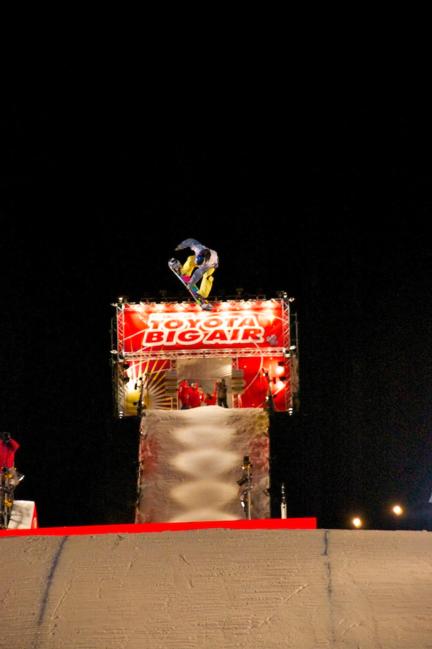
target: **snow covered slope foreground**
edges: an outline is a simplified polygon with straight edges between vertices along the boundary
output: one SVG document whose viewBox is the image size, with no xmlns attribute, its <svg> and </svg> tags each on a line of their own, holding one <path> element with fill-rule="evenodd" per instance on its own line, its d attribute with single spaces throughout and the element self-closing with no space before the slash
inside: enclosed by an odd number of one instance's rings
<svg viewBox="0 0 432 649">
<path fill-rule="evenodd" d="M 336 531 L 317 530 L 297 531 L 205 529 L 188 532 L 58 537 L 35 536 L 0 539 L 2 563 L 0 586 L 1 646 L 23 649 L 307 649 L 426 649 L 432 647 L 432 534 L 428 532 Z"/>
</svg>

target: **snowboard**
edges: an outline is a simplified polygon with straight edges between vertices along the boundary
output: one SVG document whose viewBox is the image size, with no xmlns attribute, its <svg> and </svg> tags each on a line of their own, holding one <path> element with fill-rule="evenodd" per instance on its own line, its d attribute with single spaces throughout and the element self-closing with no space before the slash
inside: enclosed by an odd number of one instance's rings
<svg viewBox="0 0 432 649">
<path fill-rule="evenodd" d="M 181 263 L 177 259 L 173 258 L 168 261 L 168 266 L 177 277 L 183 285 L 187 290 L 196 303 L 204 310 L 212 310 L 211 304 L 196 291 L 192 290 L 192 286 L 184 281 L 182 277 L 180 272 L 181 268 Z M 194 288 L 198 289 L 194 284 Z"/>
</svg>

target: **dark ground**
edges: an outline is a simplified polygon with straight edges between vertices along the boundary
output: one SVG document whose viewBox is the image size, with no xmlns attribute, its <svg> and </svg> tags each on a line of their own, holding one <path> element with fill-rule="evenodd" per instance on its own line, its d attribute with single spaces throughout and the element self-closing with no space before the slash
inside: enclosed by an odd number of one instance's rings
<svg viewBox="0 0 432 649">
<path fill-rule="evenodd" d="M 214 296 L 243 287 L 246 293 L 266 292 L 271 297 L 282 288 L 295 297 L 300 326 L 301 410 L 284 435 L 285 422 L 274 424 L 273 480 L 287 482 L 289 511 L 294 515 L 318 515 L 320 527 L 345 527 L 350 513 L 363 512 L 369 527 L 386 528 L 394 526 L 387 507 L 395 498 L 408 508 L 400 527 L 432 529 L 432 505 L 427 504 L 432 489 L 431 384 L 431 252 L 428 233 L 432 202 L 428 121 L 420 115 L 380 110 L 349 110 L 315 122 L 312 113 L 302 114 L 289 128 L 228 119 L 213 129 L 191 124 L 166 126 L 162 114 L 154 124 L 142 123 L 137 112 L 119 105 L 104 112 L 95 107 L 55 106 L 28 109 L 11 103 L 1 121 L 0 186 L 0 270 L 3 312 L 0 321 L 0 425 L 21 443 L 16 465 L 27 475 L 18 496 L 37 501 L 41 526 L 129 521 L 133 508 L 136 466 L 137 422 L 112 419 L 110 348 L 111 301 L 124 293 L 132 300 L 159 295 L 159 290 L 181 295 L 165 264 L 180 239 L 193 236 L 220 252 Z"/>
</svg>

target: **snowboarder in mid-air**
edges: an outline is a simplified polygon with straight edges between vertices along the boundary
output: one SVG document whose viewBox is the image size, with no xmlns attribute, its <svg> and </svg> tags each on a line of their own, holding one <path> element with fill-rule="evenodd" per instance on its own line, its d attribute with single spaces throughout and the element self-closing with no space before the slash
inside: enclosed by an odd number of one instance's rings
<svg viewBox="0 0 432 649">
<path fill-rule="evenodd" d="M 218 257 L 217 252 L 208 248 L 196 240 L 190 238 L 183 241 L 177 246 L 175 250 L 182 250 L 188 248 L 195 254 L 189 256 L 183 264 L 174 258 L 170 260 L 169 264 L 172 269 L 179 274 L 184 283 L 188 285 L 192 291 L 203 298 L 207 298 L 211 290 L 214 279 L 213 275 L 215 270 L 218 266 Z M 197 283 L 201 281 L 199 288 Z"/>
</svg>

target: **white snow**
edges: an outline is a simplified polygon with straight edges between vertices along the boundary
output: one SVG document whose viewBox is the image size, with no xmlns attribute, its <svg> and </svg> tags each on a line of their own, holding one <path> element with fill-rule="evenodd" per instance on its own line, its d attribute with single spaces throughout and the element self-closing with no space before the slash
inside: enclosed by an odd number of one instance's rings
<svg viewBox="0 0 432 649">
<path fill-rule="evenodd" d="M 400 532 L 336 530 L 242 530 L 209 529 L 184 532 L 57 537 L 43 536 L 1 538 L 2 576 L 0 581 L 1 623 L 1 646 L 25 649 L 426 649 L 432 647 L 432 534 L 428 532 Z"/>
<path fill-rule="evenodd" d="M 432 532 L 345 530 L 248 530 L 219 528 L 177 532 L 75 535 L 1 537 L 0 622 L 0 646 L 22 649 L 432 649 Z M 141 460 L 139 518 L 146 520 L 231 520 L 243 517 L 239 505 L 237 480 L 240 475 L 243 455 L 251 452 L 257 511 L 263 512 L 269 501 L 258 498 L 268 478 L 266 463 L 267 415 L 255 409 L 231 410 L 214 406 L 184 411 L 150 411 L 142 420 L 140 453 Z"/>
<path fill-rule="evenodd" d="M 139 495 L 135 522 L 171 522 L 225 520 L 241 519 L 245 517 L 240 498 L 245 487 L 239 487 L 237 481 L 242 478 L 242 465 L 244 456 L 249 456 L 252 464 L 252 479 L 251 502 L 252 518 L 266 518 L 270 517 L 269 476 L 268 416 L 262 409 L 229 409 L 217 406 L 204 406 L 181 411 L 149 410 L 141 420 L 140 471 L 138 483 Z"/>
</svg>

